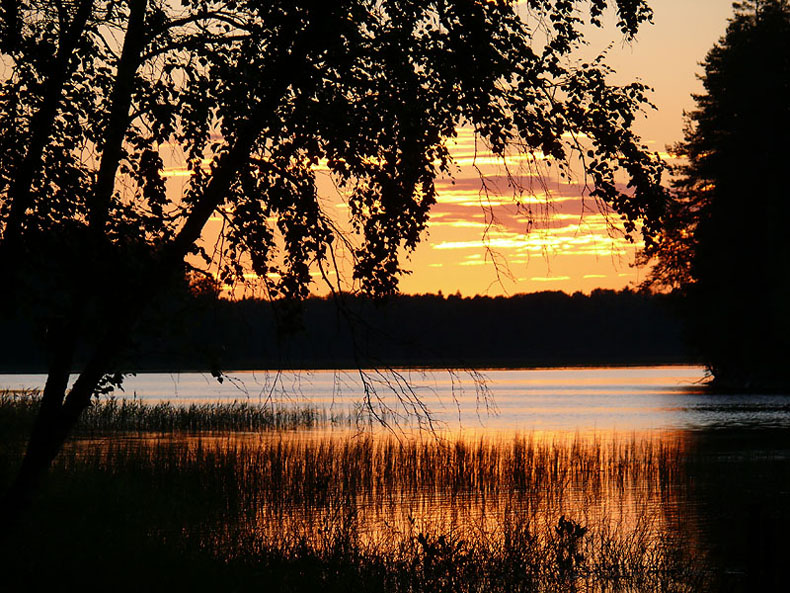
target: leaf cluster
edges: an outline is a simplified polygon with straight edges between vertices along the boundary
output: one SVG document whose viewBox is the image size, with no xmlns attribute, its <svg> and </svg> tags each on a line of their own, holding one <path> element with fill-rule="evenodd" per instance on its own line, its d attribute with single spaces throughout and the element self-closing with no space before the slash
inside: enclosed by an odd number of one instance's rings
<svg viewBox="0 0 790 593">
<path fill-rule="evenodd" d="M 73 279 L 75 268 L 84 268 L 83 281 L 125 261 L 122 285 L 146 284 L 158 258 L 198 263 L 225 283 L 242 282 L 251 272 L 266 283 L 272 297 L 304 298 L 315 275 L 330 279 L 340 252 L 351 258 L 356 288 L 381 296 L 396 291 L 403 254 L 413 250 L 423 235 L 436 194 L 435 177 L 454 172 L 448 144 L 460 126 L 468 126 L 502 160 L 514 153 L 554 163 L 567 172 L 575 155 L 585 157 L 594 197 L 619 211 L 630 236 L 641 230 L 649 246 L 658 232 L 663 206 L 660 163 L 629 129 L 637 113 L 647 102 L 645 85 L 611 86 L 603 58 L 586 65 L 573 62 L 572 53 L 581 43 L 585 20 L 599 26 L 605 10 L 612 5 L 621 31 L 629 39 L 652 14 L 644 0 L 431 1 L 389 0 L 292 1 L 222 0 L 25 0 L 3 5 L 0 34 L 4 74 L 0 80 L 0 226 L 5 244 L 21 241 L 25 261 L 35 270 L 52 260 Z M 348 221 L 340 221 L 319 190 L 322 175 L 331 178 L 347 202 Z M 212 216 L 222 228 L 215 246 L 201 241 L 200 236 Z M 56 246 L 43 253 L 43 237 L 57 237 Z M 591 139 L 583 152 L 576 137 Z"/>
</svg>

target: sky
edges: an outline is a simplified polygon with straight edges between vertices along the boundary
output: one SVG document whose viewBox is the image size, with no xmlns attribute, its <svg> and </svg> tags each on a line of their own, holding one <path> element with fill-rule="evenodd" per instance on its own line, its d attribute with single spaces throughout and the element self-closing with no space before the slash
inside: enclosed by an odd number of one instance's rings
<svg viewBox="0 0 790 593">
<path fill-rule="evenodd" d="M 434 207 L 426 236 L 404 266 L 412 272 L 401 280 L 401 291 L 407 293 L 460 293 L 465 296 L 515 294 L 545 290 L 580 291 L 588 293 L 597 288 L 619 289 L 640 284 L 647 270 L 633 266 L 636 248 L 614 232 L 589 199 L 581 201 L 579 183 L 561 183 L 547 176 L 546 181 L 553 201 L 548 206 L 540 184 L 535 184 L 535 194 L 523 198 L 543 222 L 527 232 L 525 215 L 517 211 L 501 178 L 501 169 L 484 163 L 484 171 L 503 191 L 488 202 L 481 189 L 479 174 L 470 166 L 474 152 L 473 135 L 467 130 L 461 130 L 453 152 L 461 168 L 454 180 L 440 178 L 438 204 Z M 593 30 L 584 51 L 594 56 L 612 43 L 607 63 L 617 71 L 613 80 L 621 84 L 637 78 L 654 89 L 650 99 L 657 109 L 648 111 L 635 127 L 649 148 L 665 154 L 667 146 L 682 140 L 683 112 L 694 108 L 692 94 L 702 91 L 700 62 L 723 33 L 732 10 L 730 0 L 653 0 L 654 21 L 641 30 L 636 41 L 626 45 L 611 21 L 602 31 Z M 487 225 L 493 215 L 497 224 Z"/>
<path fill-rule="evenodd" d="M 541 178 L 524 179 L 528 191 L 519 197 L 523 209 L 517 208 L 505 181 L 502 166 L 476 153 L 472 130 L 461 129 L 451 148 L 459 170 L 452 178 L 437 179 L 438 202 L 432 209 L 428 228 L 417 248 L 401 265 L 411 272 L 400 280 L 401 292 L 409 294 L 435 293 L 497 296 L 551 290 L 588 293 L 599 288 L 619 290 L 640 285 L 648 271 L 633 264 L 640 245 L 628 243 L 616 227 L 617 216 L 609 217 L 599 212 L 591 198 L 582 198 L 582 171 L 569 184 L 544 173 Z M 586 61 L 607 50 L 607 64 L 616 70 L 610 82 L 625 84 L 637 79 L 654 89 L 649 99 L 655 106 L 636 122 L 636 130 L 650 149 L 668 158 L 667 147 L 682 140 L 683 112 L 695 108 L 692 94 L 702 92 L 700 62 L 724 32 L 732 10 L 731 0 L 650 0 L 654 13 L 653 25 L 644 24 L 635 41 L 626 44 L 612 13 L 602 29 L 590 28 L 579 57 Z M 319 180 L 319 191 L 324 197 L 324 207 L 335 208 L 336 220 L 346 219 L 348 206 L 329 179 Z M 208 226 L 203 238 L 216 237 L 222 220 L 215 216 Z M 257 290 L 237 286 L 227 296 L 235 297 L 257 295 Z M 490 193 L 483 192 L 481 178 L 472 161 L 486 176 Z M 535 224 L 528 230 L 525 210 L 531 210 Z M 327 288 L 316 282 L 312 292 L 325 295 Z M 171 173 L 173 190 L 178 191 L 179 173 Z"/>
</svg>

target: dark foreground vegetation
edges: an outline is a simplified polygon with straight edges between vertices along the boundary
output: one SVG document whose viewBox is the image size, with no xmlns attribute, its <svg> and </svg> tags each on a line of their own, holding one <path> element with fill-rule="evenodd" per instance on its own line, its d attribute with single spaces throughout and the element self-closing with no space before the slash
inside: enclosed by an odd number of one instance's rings
<svg viewBox="0 0 790 593">
<path fill-rule="evenodd" d="M 124 370 L 187 370 L 211 368 L 229 370 L 277 368 L 354 368 L 362 365 L 504 367 L 520 367 L 595 364 L 652 364 L 688 362 L 693 358 L 684 346 L 677 312 L 682 303 L 672 295 L 596 290 L 591 295 L 544 292 L 509 297 L 397 296 L 378 303 L 369 299 L 346 297 L 341 304 L 326 298 L 308 298 L 298 310 L 260 300 L 226 301 L 209 294 L 175 297 L 139 330 Z M 0 320 L 0 335 L 15 336 L 0 343 L 0 372 L 46 371 L 44 331 L 21 319 Z"/>
<path fill-rule="evenodd" d="M 518 591 L 541 592 L 602 591 L 681 592 L 777 590 L 780 563 L 787 549 L 782 530 L 788 523 L 780 495 L 788 486 L 787 461 L 769 454 L 768 440 L 752 454 L 730 435 L 681 439 L 666 435 L 535 436 L 437 437 L 426 435 L 405 438 L 352 430 L 316 431 L 310 412 L 281 426 L 291 430 L 249 430 L 249 411 L 233 406 L 205 408 L 187 428 L 160 419 L 186 412 L 163 408 L 138 411 L 137 430 L 118 422 L 122 404 L 102 404 L 85 419 L 57 459 L 29 520 L 1 552 L 4 591 L 39 590 L 54 584 L 86 591 L 406 591 L 413 592 Z M 0 400 L 0 429 L 10 437 L 0 440 L 0 485 L 8 484 L 21 458 L 23 441 L 9 427 L 31 420 L 37 400 L 35 394 L 5 394 Z M 219 414 L 228 419 L 223 430 L 207 431 Z"/>
<path fill-rule="evenodd" d="M 264 406 L 243 402 L 190 404 L 185 406 L 173 404 L 169 402 L 147 403 L 134 399 L 118 399 L 111 397 L 95 401 L 81 417 L 75 429 L 75 435 L 79 437 L 102 435 L 113 433 L 170 433 L 177 432 L 194 433 L 214 431 L 265 431 L 302 429 L 341 423 L 350 424 L 352 415 L 340 414 L 330 415 L 324 410 L 308 406 Z M 0 390 L 0 434 L 9 439 L 23 439 L 28 436 L 41 401 L 40 392 L 36 390 Z"/>
</svg>

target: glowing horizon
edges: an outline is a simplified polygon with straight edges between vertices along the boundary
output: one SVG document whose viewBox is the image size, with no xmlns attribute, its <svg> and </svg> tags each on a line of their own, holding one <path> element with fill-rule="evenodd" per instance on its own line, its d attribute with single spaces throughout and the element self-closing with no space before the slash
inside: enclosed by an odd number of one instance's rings
<svg viewBox="0 0 790 593">
<path fill-rule="evenodd" d="M 588 293 L 596 288 L 619 289 L 639 286 L 648 271 L 633 265 L 641 244 L 628 242 L 618 233 L 617 214 L 606 217 L 597 210 L 593 200 L 583 197 L 582 180 L 560 183 L 557 177 L 525 178 L 526 185 L 532 183 L 534 191 L 521 196 L 517 209 L 499 166 L 484 155 L 475 164 L 500 187 L 489 199 L 482 193 L 479 175 L 470 165 L 476 149 L 468 133 L 461 130 L 454 152 L 460 169 L 453 182 L 440 179 L 438 202 L 432 211 L 427 236 L 405 266 L 413 272 L 401 280 L 403 293 L 446 293 L 503 295 L 548 290 Z M 654 10 L 654 24 L 642 28 L 634 44 L 624 46 L 611 22 L 601 30 L 590 30 L 583 54 L 593 56 L 609 48 L 607 62 L 615 69 L 614 81 L 624 83 L 638 78 L 655 89 L 650 98 L 656 107 L 635 124 L 645 144 L 668 160 L 668 147 L 682 139 L 683 112 L 694 107 L 692 96 L 703 88 L 696 75 L 702 71 L 699 63 L 723 33 L 733 8 L 730 0 L 702 0 L 692 3 L 677 0 L 656 0 L 650 4 Z M 533 225 L 527 234 L 524 207 L 533 209 Z M 546 189 L 551 200 L 546 202 Z M 491 225 L 493 216 L 498 224 Z"/>
<path fill-rule="evenodd" d="M 642 243 L 626 241 L 619 223 L 619 217 L 590 198 L 580 169 L 576 179 L 560 181 L 542 161 L 516 155 L 500 160 L 484 152 L 470 129 L 459 129 L 450 144 L 455 164 L 454 177 L 436 179 L 437 201 L 431 211 L 428 227 L 415 252 L 403 258 L 402 267 L 411 272 L 400 279 L 400 290 L 407 294 L 435 293 L 497 296 L 548 290 L 588 293 L 599 288 L 619 290 L 640 285 L 648 271 L 633 265 Z M 655 88 L 650 100 L 657 106 L 634 124 L 645 145 L 667 159 L 667 147 L 682 139 L 683 110 L 693 108 L 692 94 L 701 90 L 699 62 L 722 34 L 732 10 L 730 0 L 702 0 L 694 4 L 675 0 L 656 0 L 651 3 L 655 13 L 654 24 L 643 28 L 634 44 L 624 45 L 612 20 L 602 30 L 590 30 L 580 60 L 607 51 L 607 62 L 614 68 L 613 83 L 625 83 L 638 79 Z M 316 165 L 319 189 L 326 211 L 342 225 L 348 207 L 341 190 L 333 185 L 325 166 Z M 216 237 L 223 219 L 217 214 L 209 223 L 204 237 L 205 245 L 214 243 L 207 238 Z M 175 187 L 187 172 L 176 167 L 167 171 L 168 182 Z M 348 269 L 348 255 L 340 249 L 337 255 L 341 271 Z M 327 288 L 317 281 L 312 288 L 315 294 L 327 294 Z M 239 287 L 234 296 L 258 294 Z M 313 277 L 320 280 L 320 273 L 314 270 Z"/>
</svg>

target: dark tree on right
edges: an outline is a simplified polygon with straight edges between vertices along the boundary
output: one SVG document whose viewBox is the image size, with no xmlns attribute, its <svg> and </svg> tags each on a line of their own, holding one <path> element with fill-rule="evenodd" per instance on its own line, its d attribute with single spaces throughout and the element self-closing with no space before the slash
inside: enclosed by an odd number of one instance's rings
<svg viewBox="0 0 790 593">
<path fill-rule="evenodd" d="M 752 0 L 735 4 L 735 12 L 724 35 L 704 59 L 704 93 L 694 96 L 697 108 L 688 115 L 684 141 L 672 148 L 682 164 L 675 169 L 674 191 L 667 224 L 655 258 L 651 282 L 686 292 L 688 334 L 702 361 L 707 365 L 716 388 L 747 390 L 783 390 L 790 387 L 790 176 L 790 6 L 786 0 Z"/>
</svg>

